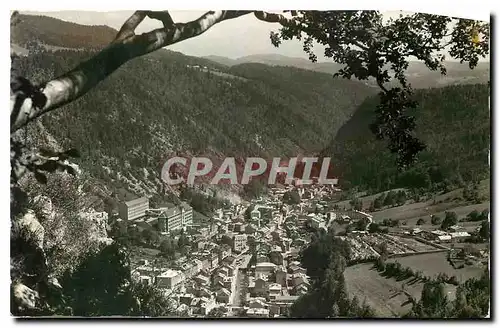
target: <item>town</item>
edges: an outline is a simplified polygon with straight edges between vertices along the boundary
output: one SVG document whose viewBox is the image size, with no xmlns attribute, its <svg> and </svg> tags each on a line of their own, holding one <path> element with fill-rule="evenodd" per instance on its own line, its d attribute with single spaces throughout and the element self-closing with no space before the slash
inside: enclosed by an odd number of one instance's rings
<svg viewBox="0 0 500 328">
<path fill-rule="evenodd" d="M 351 208 L 340 208 L 337 202 L 325 201 L 335 199 L 342 190 L 330 185 L 301 185 L 297 178 L 292 185 L 270 188 L 267 194 L 253 200 L 217 209 L 215 214 L 205 222 L 195 222 L 192 207 L 185 203 L 150 209 L 149 199 L 143 197 L 120 202 L 118 213 L 110 220 L 114 236 L 132 234 L 139 236 L 132 255 L 132 273 L 135 280 L 159 288 L 168 296 L 178 316 L 204 317 L 273 318 L 286 317 L 291 305 L 302 295 L 306 294 L 311 287 L 307 271 L 300 263 L 300 253 L 310 242 L 311 232 L 333 228 L 337 231 L 340 238 L 348 242 L 352 251 L 351 264 L 375 261 L 383 254 L 393 259 L 412 255 L 442 253 L 451 254 L 458 260 L 457 252 L 453 253 L 453 243 L 461 243 L 472 235 L 456 222 L 443 230 L 394 225 L 391 221 L 375 223 L 372 214 Z M 474 255 L 466 254 L 468 261 L 487 262 L 488 255 L 484 250 Z"/>
</svg>

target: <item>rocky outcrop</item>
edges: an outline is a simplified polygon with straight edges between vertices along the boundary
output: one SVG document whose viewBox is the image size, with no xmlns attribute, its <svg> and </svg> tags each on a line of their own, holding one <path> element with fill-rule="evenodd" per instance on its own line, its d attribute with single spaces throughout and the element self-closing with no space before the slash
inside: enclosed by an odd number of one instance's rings
<svg viewBox="0 0 500 328">
<path fill-rule="evenodd" d="M 88 212 L 79 213 L 79 217 L 83 220 L 87 221 L 89 224 L 88 234 L 88 238 L 98 242 L 102 246 L 110 245 L 114 241 L 107 236 L 108 218 L 108 214 L 105 212 L 99 212 L 92 210 Z"/>
</svg>

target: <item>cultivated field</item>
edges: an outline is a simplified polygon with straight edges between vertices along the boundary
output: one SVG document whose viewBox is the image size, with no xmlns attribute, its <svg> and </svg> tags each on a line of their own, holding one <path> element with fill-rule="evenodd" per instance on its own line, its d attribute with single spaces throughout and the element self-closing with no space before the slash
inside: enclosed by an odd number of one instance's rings
<svg viewBox="0 0 500 328">
<path fill-rule="evenodd" d="M 429 200 L 424 202 L 412 203 L 408 202 L 406 205 L 381 210 L 371 213 L 375 222 L 380 222 L 385 219 L 403 220 L 407 221 L 407 225 L 415 225 L 418 219 L 422 218 L 426 220 L 430 227 L 430 215 L 436 215 L 444 217 L 444 211 L 452 211 L 456 212 L 459 218 L 463 218 L 473 210 L 481 211 L 490 208 L 490 201 L 486 201 L 480 204 L 467 205 L 461 198 L 463 189 L 457 189 L 450 192 L 436 196 Z M 490 197 L 490 180 L 482 180 L 479 186 L 479 195 L 482 197 Z M 363 204 L 364 209 L 368 208 L 372 201 L 382 194 L 381 193 L 360 198 Z M 351 208 L 349 200 L 334 203 L 340 207 Z M 396 192 L 403 189 L 394 189 Z"/>
<path fill-rule="evenodd" d="M 398 281 L 394 278 L 386 278 L 380 275 L 378 271 L 372 268 L 373 263 L 365 263 L 352 266 L 346 268 L 344 275 L 348 292 L 350 296 L 356 296 L 361 303 L 365 300 L 376 312 L 377 317 L 399 317 L 408 312 L 411 308 L 411 304 L 408 300 L 408 294 L 419 300 L 423 287 L 423 282 L 415 282 L 414 278 Z M 456 287 L 452 285 L 446 284 L 446 292 L 450 299 L 454 299 Z"/>
<path fill-rule="evenodd" d="M 420 242 L 412 238 L 406 238 L 397 236 L 387 235 L 387 238 L 400 245 L 404 246 L 405 250 L 406 248 L 406 253 L 411 252 L 418 252 L 433 251 L 437 250 L 437 248 L 433 246 Z"/>
<path fill-rule="evenodd" d="M 404 267 L 409 267 L 416 271 L 422 271 L 425 276 L 435 277 L 441 272 L 446 274 L 449 276 L 456 276 L 459 282 L 463 282 L 468 279 L 474 277 L 480 277 L 485 267 L 481 265 L 475 266 L 466 266 L 461 269 L 454 269 L 447 260 L 447 255 L 446 251 L 441 253 L 431 253 L 427 254 L 406 256 L 407 257 L 394 258 L 387 260 L 390 262 L 399 262 Z"/>
<path fill-rule="evenodd" d="M 435 251 L 439 249 L 432 246 L 420 242 L 410 237 L 406 238 L 387 234 L 371 233 L 373 234 L 360 234 L 358 235 L 352 234 L 347 237 L 340 237 L 350 244 L 352 252 L 351 256 L 351 260 L 357 260 L 371 258 L 375 258 L 379 256 L 380 248 L 382 244 L 386 245 L 388 254 L 403 254 L 419 252 Z"/>
</svg>

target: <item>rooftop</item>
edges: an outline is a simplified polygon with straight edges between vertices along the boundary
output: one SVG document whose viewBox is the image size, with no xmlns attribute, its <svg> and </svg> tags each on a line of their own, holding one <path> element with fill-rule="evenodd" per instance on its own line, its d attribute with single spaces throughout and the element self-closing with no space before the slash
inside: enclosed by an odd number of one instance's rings
<svg viewBox="0 0 500 328">
<path fill-rule="evenodd" d="M 256 267 L 275 267 L 277 266 L 273 263 L 269 262 L 260 262 L 262 263 L 258 263 L 257 262 Z"/>
<path fill-rule="evenodd" d="M 168 270 L 162 273 L 159 277 L 174 277 L 180 274 L 180 272 L 176 270 L 174 270 L 168 269 Z"/>
<path fill-rule="evenodd" d="M 140 197 L 142 198 L 138 198 L 128 201 L 126 201 L 124 202 L 126 206 L 135 206 L 142 203 L 149 202 L 149 199 L 146 197 Z"/>
</svg>

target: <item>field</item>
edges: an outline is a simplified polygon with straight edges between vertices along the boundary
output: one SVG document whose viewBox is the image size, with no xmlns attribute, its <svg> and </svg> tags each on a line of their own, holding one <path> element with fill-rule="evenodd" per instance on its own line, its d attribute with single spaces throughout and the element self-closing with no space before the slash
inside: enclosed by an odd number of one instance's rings
<svg viewBox="0 0 500 328">
<path fill-rule="evenodd" d="M 394 242 L 401 245 L 406 249 L 405 253 L 412 252 L 436 251 L 436 248 L 432 246 L 418 241 L 412 238 L 405 238 L 397 236 L 388 235 L 386 236 Z"/>
<path fill-rule="evenodd" d="M 371 234 L 360 234 L 358 235 L 352 234 L 347 237 L 340 237 L 349 243 L 352 251 L 351 256 L 351 260 L 357 260 L 370 258 L 379 256 L 380 248 L 382 244 L 386 245 L 388 254 L 402 254 L 418 252 L 436 251 L 438 249 L 433 246 L 422 243 L 410 237 L 405 238 L 394 235 L 373 233 Z"/>
<path fill-rule="evenodd" d="M 398 281 L 394 278 L 387 278 L 382 276 L 373 268 L 373 264 L 369 263 L 365 263 L 352 266 L 346 268 L 344 275 L 348 292 L 351 297 L 356 296 L 361 303 L 365 300 L 376 312 L 376 317 L 398 317 L 408 312 L 411 308 L 411 303 L 409 303 L 407 293 L 416 299 L 420 298 L 423 287 L 423 283 L 415 281 L 411 278 L 404 280 Z M 445 289 L 450 299 L 454 299 L 456 287 L 452 285 L 447 284 Z M 403 290 L 403 283 L 404 285 L 404 293 Z"/>
<path fill-rule="evenodd" d="M 484 269 L 482 265 L 476 266 L 466 266 L 461 269 L 454 269 L 447 260 L 447 252 L 441 253 L 434 253 L 419 255 L 415 255 L 404 257 L 389 259 L 388 262 L 399 262 L 404 267 L 409 267 L 416 271 L 422 271 L 425 276 L 435 277 L 441 272 L 446 274 L 449 276 L 456 276 L 459 282 L 463 282 L 468 279 L 474 277 L 480 277 Z"/>
<path fill-rule="evenodd" d="M 460 199 L 462 196 L 462 189 L 457 189 L 444 194 L 438 195 L 427 201 L 415 203 L 408 202 L 406 205 L 391 208 L 387 208 L 379 211 L 372 212 L 374 222 L 380 222 L 385 219 L 403 220 L 407 222 L 407 225 L 415 225 L 419 218 L 425 219 L 430 227 L 430 215 L 436 215 L 444 217 L 444 211 L 452 211 L 456 212 L 459 218 L 463 218 L 473 210 L 481 211 L 490 208 L 490 201 L 485 201 L 480 204 L 476 204 L 470 205 Z M 479 195 L 486 198 L 490 197 L 490 180 L 482 180 L 479 186 Z M 375 198 L 382 194 L 382 193 L 359 198 L 363 204 L 363 208 L 367 209 Z M 334 203 L 340 207 L 351 208 L 349 200 Z M 396 192 L 402 189 L 394 189 Z"/>
</svg>

